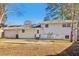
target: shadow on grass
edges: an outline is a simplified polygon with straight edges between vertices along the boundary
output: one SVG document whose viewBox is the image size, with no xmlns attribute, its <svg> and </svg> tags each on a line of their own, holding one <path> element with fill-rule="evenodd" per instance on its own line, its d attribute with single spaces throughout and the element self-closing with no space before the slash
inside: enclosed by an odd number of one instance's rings
<svg viewBox="0 0 79 59">
<path fill-rule="evenodd" d="M 46 55 L 49 56 L 79 56 L 79 41 L 77 42 L 75 42 L 69 47 L 60 53 L 56 55 Z"/>
</svg>

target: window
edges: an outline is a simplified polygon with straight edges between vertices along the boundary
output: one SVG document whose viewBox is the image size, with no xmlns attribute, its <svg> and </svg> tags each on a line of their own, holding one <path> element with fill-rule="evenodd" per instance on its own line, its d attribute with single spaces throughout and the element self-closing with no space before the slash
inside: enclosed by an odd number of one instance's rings
<svg viewBox="0 0 79 59">
<path fill-rule="evenodd" d="M 18 34 L 16 34 L 16 39 L 18 39 Z"/>
<path fill-rule="evenodd" d="M 39 30 L 37 30 L 37 33 L 39 33 Z"/>
<path fill-rule="evenodd" d="M 67 27 L 70 27 L 71 24 L 69 23 L 67 23 Z"/>
<path fill-rule="evenodd" d="M 0 27 L 1 29 L 1 25 Z"/>
<path fill-rule="evenodd" d="M 68 39 L 69 39 L 69 35 L 66 35 L 65 38 Z"/>
<path fill-rule="evenodd" d="M 79 22 L 77 26 L 79 27 Z"/>
<path fill-rule="evenodd" d="M 26 32 L 24 31 L 26 30 L 22 29 L 22 33 Z"/>
<path fill-rule="evenodd" d="M 66 24 L 63 24 L 63 27 L 66 27 Z"/>
<path fill-rule="evenodd" d="M 72 25 L 70 23 L 67 23 L 63 24 L 63 27 L 70 27 Z"/>
<path fill-rule="evenodd" d="M 45 24 L 45 27 L 48 28 L 48 24 Z"/>
</svg>

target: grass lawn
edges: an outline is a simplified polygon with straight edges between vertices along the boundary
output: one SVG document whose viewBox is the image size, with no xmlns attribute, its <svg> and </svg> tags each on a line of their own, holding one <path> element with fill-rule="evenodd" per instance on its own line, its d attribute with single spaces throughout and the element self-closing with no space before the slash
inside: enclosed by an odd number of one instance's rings
<svg viewBox="0 0 79 59">
<path fill-rule="evenodd" d="M 0 43 L 0 55 L 3 56 L 41 56 L 39 55 L 44 56 L 57 55 L 75 55 L 79 55 L 79 42 L 72 43 L 67 40 L 46 40 L 48 41 L 45 40 L 41 41 L 43 40 L 37 41 L 38 40 L 35 41 L 21 40 L 16 39 L 18 40 L 11 40 L 5 39 L 7 40 L 3 39 L 3 41 L 1 38 Z M 73 54 L 72 53 L 72 51 L 74 51 L 76 52 L 73 52 Z"/>
</svg>

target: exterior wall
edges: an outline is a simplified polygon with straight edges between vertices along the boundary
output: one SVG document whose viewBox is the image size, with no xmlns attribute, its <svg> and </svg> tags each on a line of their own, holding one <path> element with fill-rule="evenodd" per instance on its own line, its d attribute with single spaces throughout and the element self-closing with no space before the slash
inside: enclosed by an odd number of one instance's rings
<svg viewBox="0 0 79 59">
<path fill-rule="evenodd" d="M 41 34 L 40 39 L 48 39 L 48 35 L 46 34 Z"/>
<path fill-rule="evenodd" d="M 0 32 L 0 38 L 2 38 L 2 32 Z"/>
<path fill-rule="evenodd" d="M 3 31 L 0 27 L 0 38 L 2 38 L 2 35 Z"/>
<path fill-rule="evenodd" d="M 11 31 L 10 29 L 5 30 L 5 34 L 4 32 L 6 38 L 16 38 L 16 34 L 18 34 L 19 38 L 25 39 L 23 38 L 30 38 L 28 39 L 33 38 L 35 38 L 36 33 L 37 35 L 37 30 L 39 30 L 40 38 L 43 39 L 66 39 L 65 36 L 68 35 L 69 35 L 69 39 L 70 39 L 71 33 L 71 27 L 64 27 L 62 26 L 64 23 L 63 24 L 59 22 L 60 23 L 56 23 L 56 22 L 52 24 L 48 23 L 45 24 L 48 24 L 48 28 L 46 28 L 44 22 L 42 25 L 41 23 L 41 28 L 24 28 L 26 29 L 22 28 L 15 30 L 15 29 L 14 27 Z M 72 38 L 76 39 L 79 33 L 78 34 L 76 29 L 74 32 L 74 37 Z M 77 27 L 77 24 L 76 23 L 73 25 Z M 26 30 L 24 31 L 26 32 L 22 32 L 22 29 Z M 71 23 L 70 21 L 69 23 Z"/>
<path fill-rule="evenodd" d="M 25 32 L 22 32 L 22 29 L 19 30 L 15 30 L 15 28 L 11 30 L 9 29 L 5 30 L 4 36 L 6 37 L 4 38 L 16 38 L 16 34 L 18 34 L 18 37 L 23 39 L 27 38 L 31 39 L 29 38 L 35 38 L 36 33 L 37 35 L 37 30 L 39 30 L 40 38 L 41 39 L 65 39 L 65 35 L 69 35 L 70 38 L 71 28 L 69 27 L 62 27 L 61 23 L 60 25 L 54 24 L 56 25 L 52 25 L 50 23 L 48 28 L 45 28 L 45 24 L 41 25 L 43 27 L 41 28 L 33 28 L 25 29 L 24 28 Z"/>
<path fill-rule="evenodd" d="M 39 30 L 39 34 L 41 34 L 41 29 L 37 28 L 31 28 L 27 29 L 24 29 L 25 31 L 23 34 L 21 30 L 19 33 L 19 38 L 30 38 L 28 39 L 32 38 L 35 38 L 36 33 L 37 35 L 37 30 Z"/>
<path fill-rule="evenodd" d="M 7 38 L 16 38 L 16 34 L 18 34 L 18 38 L 22 39 L 20 38 L 24 39 L 27 38 L 25 39 L 29 38 L 27 39 L 34 38 L 35 38 L 36 33 L 37 35 L 37 30 L 39 30 L 39 34 L 43 33 L 41 32 L 41 28 L 34 28 L 24 29 L 24 32 L 22 32 L 22 29 L 17 29 L 13 28 L 15 29 L 5 29 L 4 32 L 4 37 Z"/>
<path fill-rule="evenodd" d="M 29 29 L 27 31 L 26 29 L 24 33 L 22 33 L 22 29 L 18 34 L 19 34 L 19 38 L 34 38 L 34 32 Z"/>
<path fill-rule="evenodd" d="M 5 30 L 4 33 L 4 37 L 7 38 L 16 38 L 16 36 L 17 32 L 14 30 Z"/>
<path fill-rule="evenodd" d="M 45 24 L 44 24 L 41 26 L 45 29 L 43 30 L 43 34 L 42 38 L 44 36 L 46 39 L 48 35 L 48 38 L 50 36 L 51 39 L 65 39 L 65 35 L 69 35 L 69 39 L 70 38 L 71 28 L 69 27 L 64 27 L 60 24 L 56 25 L 58 24 L 52 25 L 50 23 L 48 28 L 45 28 Z M 51 34 L 49 34 L 49 33 L 50 33 Z"/>
<path fill-rule="evenodd" d="M 34 38 L 34 34 L 32 33 L 19 33 L 19 38 L 24 38 L 22 39 L 28 38 L 26 39 Z"/>
</svg>

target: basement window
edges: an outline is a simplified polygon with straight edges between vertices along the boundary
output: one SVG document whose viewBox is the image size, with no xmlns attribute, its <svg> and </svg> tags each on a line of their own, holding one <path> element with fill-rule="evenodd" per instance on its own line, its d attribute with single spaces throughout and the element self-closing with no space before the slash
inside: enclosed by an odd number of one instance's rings
<svg viewBox="0 0 79 59">
<path fill-rule="evenodd" d="M 65 39 L 69 39 L 69 35 L 67 35 L 66 34 Z"/>
<path fill-rule="evenodd" d="M 22 29 L 22 33 L 26 32 L 24 31 L 26 30 Z"/>
</svg>

